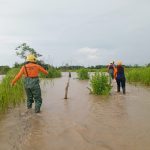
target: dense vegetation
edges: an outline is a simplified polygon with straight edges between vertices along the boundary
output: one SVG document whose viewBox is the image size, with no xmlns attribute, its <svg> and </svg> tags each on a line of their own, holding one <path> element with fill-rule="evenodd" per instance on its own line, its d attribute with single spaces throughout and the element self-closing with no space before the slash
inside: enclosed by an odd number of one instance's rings
<svg viewBox="0 0 150 150">
<path fill-rule="evenodd" d="M 139 68 L 127 69 L 126 75 L 128 82 L 133 83 L 139 83 L 150 86 L 150 67 L 142 67 L 144 68 Z"/>
<path fill-rule="evenodd" d="M 40 74 L 40 77 L 43 78 L 56 78 L 61 77 L 61 71 L 53 67 L 50 67 L 46 70 L 48 70 L 48 75 Z"/>
<path fill-rule="evenodd" d="M 10 83 L 11 83 L 12 80 L 16 74 L 19 70 L 20 69 L 11 69 L 4 78 L 1 82 L 0 85 L 0 112 L 4 112 L 5 111 L 11 106 L 15 106 L 23 101 L 24 101 L 24 95 L 23 84 L 22 80 L 19 80 L 15 86 L 13 88 Z"/>
</svg>

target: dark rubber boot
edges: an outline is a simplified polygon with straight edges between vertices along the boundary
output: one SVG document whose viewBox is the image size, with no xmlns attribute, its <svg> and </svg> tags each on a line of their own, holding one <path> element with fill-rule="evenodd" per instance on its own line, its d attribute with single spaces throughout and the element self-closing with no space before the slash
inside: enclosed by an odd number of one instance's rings
<svg viewBox="0 0 150 150">
<path fill-rule="evenodd" d="M 117 92 L 120 92 L 120 87 L 117 86 Z"/>
<path fill-rule="evenodd" d="M 123 90 L 123 94 L 126 94 L 126 91 L 124 87 Z"/>
<path fill-rule="evenodd" d="M 29 109 L 33 108 L 32 107 L 32 105 L 26 107 Z"/>
<path fill-rule="evenodd" d="M 40 108 L 35 107 L 35 113 L 40 113 Z"/>
</svg>

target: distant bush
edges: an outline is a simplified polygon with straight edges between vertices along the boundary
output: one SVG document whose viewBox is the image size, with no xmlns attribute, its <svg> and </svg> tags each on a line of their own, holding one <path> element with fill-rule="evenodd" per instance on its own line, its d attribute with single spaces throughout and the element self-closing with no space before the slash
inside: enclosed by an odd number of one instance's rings
<svg viewBox="0 0 150 150">
<path fill-rule="evenodd" d="M 90 81 L 90 90 L 92 94 L 101 95 L 108 95 L 111 89 L 111 87 L 108 82 L 108 77 L 103 73 L 96 72 L 91 78 Z"/>
<path fill-rule="evenodd" d="M 80 80 L 84 80 L 89 79 L 88 69 L 82 68 L 83 69 L 79 69 L 77 72 L 78 77 Z"/>
</svg>

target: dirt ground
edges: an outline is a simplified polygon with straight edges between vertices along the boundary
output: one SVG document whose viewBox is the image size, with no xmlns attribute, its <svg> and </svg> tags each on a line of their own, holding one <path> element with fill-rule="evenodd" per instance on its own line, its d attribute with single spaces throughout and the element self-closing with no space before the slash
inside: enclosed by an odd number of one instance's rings
<svg viewBox="0 0 150 150">
<path fill-rule="evenodd" d="M 31 111 L 26 109 L 26 103 L 19 106 L 14 109 L 10 109 L 7 114 L 0 116 L 0 150 L 150 150 L 150 141 L 149 143 L 150 136 L 150 89 L 145 87 L 131 85 L 127 84 L 127 91 L 126 95 L 116 92 L 116 84 L 113 80 L 113 87 L 110 96 L 95 96 L 90 94 L 88 89 L 89 85 L 88 81 L 79 81 L 76 77 L 76 73 L 72 74 L 70 81 L 67 100 L 64 99 L 65 89 L 68 79 L 68 73 L 63 73 L 63 77 L 58 79 L 41 81 L 41 87 L 42 91 L 43 103 L 40 114 L 34 114 L 34 107 Z"/>
</svg>

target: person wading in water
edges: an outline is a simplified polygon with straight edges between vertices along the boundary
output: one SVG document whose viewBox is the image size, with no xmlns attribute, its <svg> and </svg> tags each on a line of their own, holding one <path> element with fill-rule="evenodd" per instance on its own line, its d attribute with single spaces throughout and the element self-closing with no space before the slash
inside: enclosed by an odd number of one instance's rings
<svg viewBox="0 0 150 150">
<path fill-rule="evenodd" d="M 114 62 L 113 62 L 108 65 L 109 81 L 109 84 L 112 85 L 112 81 L 114 78 L 114 71 L 115 67 Z"/>
<path fill-rule="evenodd" d="M 125 83 L 126 85 L 126 80 L 124 71 L 124 67 L 122 66 L 122 62 L 120 61 L 118 61 L 117 66 L 115 69 L 114 74 L 117 84 L 117 92 L 120 92 L 120 85 L 122 87 L 123 93 L 124 95 L 126 92 L 126 87 Z"/>
<path fill-rule="evenodd" d="M 27 107 L 28 109 L 32 108 L 32 104 L 35 100 L 35 113 L 39 113 L 40 111 L 41 106 L 42 102 L 41 93 L 41 88 L 40 88 L 38 75 L 40 71 L 46 75 L 48 74 L 48 71 L 47 71 L 42 67 L 40 65 L 36 64 L 36 57 L 34 55 L 30 54 L 29 54 L 26 59 L 26 63 L 22 66 L 19 72 L 11 82 L 12 86 L 22 77 L 23 74 L 24 76 L 24 85 L 27 97 Z"/>
</svg>

